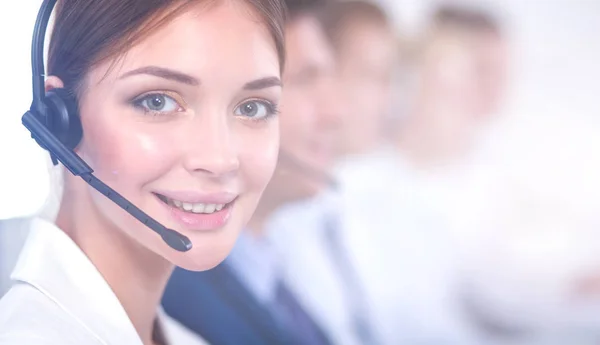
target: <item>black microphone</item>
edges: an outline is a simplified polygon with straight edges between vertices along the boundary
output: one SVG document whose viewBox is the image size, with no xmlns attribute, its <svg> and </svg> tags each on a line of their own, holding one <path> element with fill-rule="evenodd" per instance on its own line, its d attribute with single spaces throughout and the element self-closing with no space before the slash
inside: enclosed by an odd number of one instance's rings
<svg viewBox="0 0 600 345">
<path fill-rule="evenodd" d="M 23 115 L 22 120 L 23 125 L 32 133 L 32 137 L 39 145 L 47 150 L 67 168 L 70 172 L 76 176 L 80 176 L 83 180 L 122 208 L 138 220 L 160 235 L 167 244 L 174 249 L 183 252 L 190 250 L 192 248 L 192 244 L 189 238 L 171 229 L 167 228 L 149 216 L 122 196 L 93 175 L 93 169 L 82 160 L 76 153 L 69 149 L 56 138 L 34 114 L 29 111 Z"/>
<path fill-rule="evenodd" d="M 281 163 L 287 164 L 295 168 L 299 171 L 306 177 L 320 183 L 324 183 L 328 187 L 334 190 L 338 189 L 339 185 L 336 179 L 332 175 L 327 172 L 313 167 L 308 164 L 297 157 L 286 151 L 280 149 L 279 155 L 279 159 Z"/>
</svg>

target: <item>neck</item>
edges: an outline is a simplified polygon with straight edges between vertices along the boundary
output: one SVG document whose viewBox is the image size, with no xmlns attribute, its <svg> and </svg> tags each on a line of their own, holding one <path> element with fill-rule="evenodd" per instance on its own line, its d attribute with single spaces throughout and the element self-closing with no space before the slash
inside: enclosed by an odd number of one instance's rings
<svg viewBox="0 0 600 345">
<path fill-rule="evenodd" d="M 66 189 L 56 222 L 58 226 L 66 232 L 88 257 L 98 270 L 116 295 L 144 344 L 148 345 L 152 344 L 152 334 L 158 306 L 165 287 L 172 271 L 172 265 L 152 252 L 142 246 L 126 235 L 107 219 L 100 214 L 92 201 L 87 186 L 83 185 L 83 181 L 71 181 L 66 185 L 75 185 L 73 189 Z M 110 256 L 107 251 L 110 247 Z"/>
</svg>

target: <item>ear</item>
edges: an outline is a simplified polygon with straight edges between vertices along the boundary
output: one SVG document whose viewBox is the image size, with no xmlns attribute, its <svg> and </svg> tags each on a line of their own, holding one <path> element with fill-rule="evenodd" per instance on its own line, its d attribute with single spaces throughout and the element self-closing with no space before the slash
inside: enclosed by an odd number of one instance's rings
<svg viewBox="0 0 600 345">
<path fill-rule="evenodd" d="M 45 91 L 47 92 L 53 89 L 58 88 L 63 88 L 64 86 L 64 84 L 61 79 L 55 76 L 50 76 L 46 79 L 45 84 Z"/>
</svg>

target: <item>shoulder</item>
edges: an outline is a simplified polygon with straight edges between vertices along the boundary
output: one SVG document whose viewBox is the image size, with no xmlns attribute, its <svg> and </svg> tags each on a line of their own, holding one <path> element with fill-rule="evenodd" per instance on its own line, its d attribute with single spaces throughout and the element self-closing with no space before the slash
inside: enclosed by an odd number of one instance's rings
<svg viewBox="0 0 600 345">
<path fill-rule="evenodd" d="M 0 345 L 25 344 L 42 345 L 100 344 L 90 338 L 72 318 L 52 301 L 30 285 L 17 283 L 0 299 Z"/>
</svg>

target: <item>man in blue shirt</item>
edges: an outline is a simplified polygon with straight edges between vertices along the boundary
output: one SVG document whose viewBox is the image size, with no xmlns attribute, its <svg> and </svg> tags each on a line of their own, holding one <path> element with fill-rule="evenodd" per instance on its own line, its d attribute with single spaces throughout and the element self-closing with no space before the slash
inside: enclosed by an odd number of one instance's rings
<svg viewBox="0 0 600 345">
<path fill-rule="evenodd" d="M 162 303 L 166 312 L 213 345 L 230 344 L 274 344 L 323 345 L 332 343 L 328 335 L 303 307 L 297 297 L 288 287 L 283 278 L 284 273 L 278 254 L 268 242 L 266 234 L 269 219 L 276 210 L 289 203 L 314 196 L 330 182 L 325 174 L 333 160 L 333 135 L 341 118 L 334 80 L 334 56 L 317 16 L 324 0 L 287 0 L 290 17 L 286 27 L 286 69 L 283 76 L 284 89 L 280 121 L 281 135 L 280 161 L 271 183 L 247 228 L 240 237 L 230 256 L 222 264 L 207 272 L 192 272 L 176 268 L 165 292 Z"/>
</svg>

